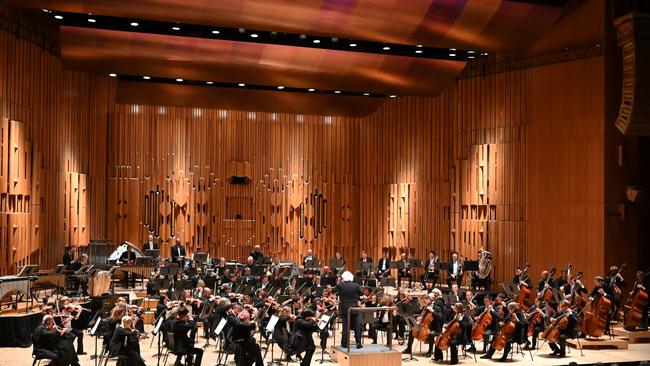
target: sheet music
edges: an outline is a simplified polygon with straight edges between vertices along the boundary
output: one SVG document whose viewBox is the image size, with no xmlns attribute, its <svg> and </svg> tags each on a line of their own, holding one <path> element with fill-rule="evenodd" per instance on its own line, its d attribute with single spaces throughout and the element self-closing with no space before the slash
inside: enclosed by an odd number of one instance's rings
<svg viewBox="0 0 650 366">
<path fill-rule="evenodd" d="M 153 334 L 157 334 L 164 320 L 164 316 L 161 316 L 157 323 L 156 323 L 155 327 L 153 331 Z"/>
<path fill-rule="evenodd" d="M 279 319 L 276 315 L 272 315 L 270 318 L 268 323 L 265 329 L 269 332 L 273 332 L 276 325 Z"/>
<path fill-rule="evenodd" d="M 318 326 L 320 330 L 324 330 L 328 323 L 331 317 L 327 315 L 322 315 L 319 322 Z"/>
<path fill-rule="evenodd" d="M 102 319 L 103 318 L 99 317 L 96 320 L 96 321 L 90 332 L 90 335 L 93 336 L 95 335 L 99 325 L 101 323 Z"/>
<path fill-rule="evenodd" d="M 222 318 L 214 332 L 215 335 L 219 335 L 221 333 L 227 322 L 225 318 Z"/>
</svg>

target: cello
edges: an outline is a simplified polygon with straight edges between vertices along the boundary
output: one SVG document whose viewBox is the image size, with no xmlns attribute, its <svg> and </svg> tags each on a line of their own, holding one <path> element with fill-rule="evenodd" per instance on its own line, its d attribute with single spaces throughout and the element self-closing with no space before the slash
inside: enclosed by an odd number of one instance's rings
<svg viewBox="0 0 650 366">
<path fill-rule="evenodd" d="M 485 309 L 474 326 L 472 332 L 472 340 L 482 340 L 485 332 L 487 328 L 493 321 L 493 317 L 491 312 L 492 308 L 492 304 Z"/>
<path fill-rule="evenodd" d="M 421 319 L 417 326 L 416 325 L 412 331 L 413 337 L 423 342 L 428 341 L 430 333 L 431 333 L 430 324 L 435 318 L 434 314 L 430 307 L 431 306 L 426 306 L 423 310 L 421 315 Z"/>
<path fill-rule="evenodd" d="M 505 320 L 503 326 L 501 327 L 498 335 L 492 344 L 492 348 L 497 351 L 501 351 L 505 346 L 507 342 L 515 331 L 516 327 L 516 314 L 513 310 L 508 316 Z"/>
<path fill-rule="evenodd" d="M 462 331 L 462 326 L 461 322 L 463 317 L 467 311 L 472 310 L 470 309 L 457 313 L 455 317 L 450 322 L 446 324 L 445 328 L 441 335 L 436 339 L 435 346 L 439 349 L 443 351 L 448 349 L 451 344 L 451 341 L 456 337 L 458 333 Z"/>
<path fill-rule="evenodd" d="M 584 328 L 583 330 L 586 335 L 590 337 L 597 338 L 601 337 L 604 333 L 607 326 L 609 308 L 611 308 L 611 301 L 601 294 L 597 294 L 593 300 L 585 306 L 584 311 L 585 316 L 584 321 Z"/>
<path fill-rule="evenodd" d="M 525 267 L 520 278 L 519 293 L 515 296 L 514 300 L 519 306 L 522 309 L 528 310 L 528 306 L 531 304 L 531 300 L 533 296 L 532 290 L 528 288 L 528 287 L 524 282 L 527 278 L 527 272 L 530 267 L 530 263 L 526 263 Z"/>
<path fill-rule="evenodd" d="M 637 280 L 634 284 L 634 290 L 630 294 L 624 307 L 624 329 L 628 331 L 634 331 L 638 326 L 642 318 L 644 309 L 648 301 L 648 293 L 643 289 L 638 287 L 641 281 Z M 650 273 L 650 272 L 644 275 L 644 280 Z"/>
<path fill-rule="evenodd" d="M 541 337 L 550 343 L 557 343 L 561 332 L 567 328 L 569 323 L 568 322 L 568 312 L 566 311 L 562 315 L 554 320 L 551 325 L 548 326 L 544 331 Z"/>
</svg>

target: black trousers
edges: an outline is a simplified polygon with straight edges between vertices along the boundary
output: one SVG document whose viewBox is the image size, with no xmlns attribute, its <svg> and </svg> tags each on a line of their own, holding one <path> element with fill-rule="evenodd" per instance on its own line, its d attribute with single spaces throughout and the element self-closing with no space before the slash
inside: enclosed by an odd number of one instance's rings
<svg viewBox="0 0 650 366">
<path fill-rule="evenodd" d="M 74 334 L 76 338 L 77 344 L 77 353 L 83 353 L 84 350 L 83 345 L 83 331 L 78 329 L 72 328 L 71 327 L 70 332 L 70 333 Z"/>
<path fill-rule="evenodd" d="M 420 279 L 421 283 L 425 288 L 429 289 L 428 282 L 431 281 L 432 283 L 431 289 L 435 288 L 436 285 L 439 279 L 439 273 L 437 272 L 428 272 L 428 271 L 420 275 Z"/>
<path fill-rule="evenodd" d="M 435 337 L 440 334 L 436 332 L 431 332 L 426 342 L 428 345 L 428 349 L 427 354 L 429 354 L 432 352 L 435 342 Z M 409 336 L 406 351 L 411 352 L 412 350 L 412 346 L 414 342 L 414 337 L 412 332 L 409 332 Z"/>
<path fill-rule="evenodd" d="M 454 341 L 453 340 L 450 344 L 449 348 L 450 356 L 450 364 L 457 364 L 458 362 L 458 347 L 457 349 L 458 344 Z M 436 347 L 434 352 L 434 356 L 435 360 L 440 360 L 444 359 L 442 350 L 437 347 Z"/>
<path fill-rule="evenodd" d="M 239 354 L 236 361 L 236 366 L 251 366 L 253 363 L 257 366 L 265 366 L 262 358 L 260 346 L 252 339 L 243 341 L 237 342 L 239 350 Z"/>
<path fill-rule="evenodd" d="M 302 356 L 302 360 L 300 364 L 302 366 L 309 366 L 311 363 L 312 358 L 315 351 L 315 345 L 309 345 L 307 346 L 299 349 L 298 352 L 299 353 L 305 352 L 306 353 Z"/>
<path fill-rule="evenodd" d="M 350 325 L 348 322 L 347 308 L 342 308 L 340 315 L 342 318 L 342 329 L 341 344 L 343 347 L 347 347 L 348 343 L 347 335 L 348 327 L 351 326 L 351 331 L 354 331 L 356 345 L 361 345 L 362 331 L 362 327 L 360 322 L 359 317 L 357 312 L 353 312 L 350 317 Z"/>
<path fill-rule="evenodd" d="M 176 366 L 177 366 L 181 365 L 180 360 L 181 360 L 181 356 L 186 356 L 186 365 L 200 366 L 202 361 L 203 351 L 203 349 L 194 347 L 188 352 L 179 355 L 176 360 L 175 365 Z"/>
<path fill-rule="evenodd" d="M 491 281 L 490 277 L 487 277 L 483 279 L 479 278 L 475 273 L 472 273 L 471 278 L 471 288 L 474 289 L 478 289 L 478 287 L 482 287 L 487 291 L 491 291 Z"/>
<path fill-rule="evenodd" d="M 447 275 L 446 282 L 449 288 L 454 283 L 458 284 L 460 286 L 462 282 L 463 276 L 461 275 L 457 275 L 455 279 L 450 275 Z"/>
<path fill-rule="evenodd" d="M 549 347 L 555 352 L 559 353 L 560 357 L 565 357 L 566 355 L 566 342 L 567 336 L 565 335 L 560 335 L 557 343 L 549 343 Z"/>
<path fill-rule="evenodd" d="M 376 344 L 377 340 L 377 331 L 387 331 L 389 323 L 383 323 L 378 321 L 371 324 L 369 330 L 369 336 Z M 400 316 L 398 316 L 393 319 L 393 332 L 397 334 L 401 338 L 405 337 L 404 336 L 406 324 L 405 320 Z"/>
</svg>

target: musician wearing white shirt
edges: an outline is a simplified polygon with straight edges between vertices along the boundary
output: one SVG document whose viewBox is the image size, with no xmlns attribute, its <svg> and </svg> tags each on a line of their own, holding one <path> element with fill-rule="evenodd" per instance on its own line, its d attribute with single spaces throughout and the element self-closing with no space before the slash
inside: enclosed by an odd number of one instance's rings
<svg viewBox="0 0 650 366">
<path fill-rule="evenodd" d="M 460 261 L 458 253 L 454 252 L 452 255 L 451 261 L 447 263 L 447 277 L 446 281 L 449 288 L 453 282 L 459 285 L 462 283 L 463 272 L 462 271 L 462 262 Z"/>
</svg>

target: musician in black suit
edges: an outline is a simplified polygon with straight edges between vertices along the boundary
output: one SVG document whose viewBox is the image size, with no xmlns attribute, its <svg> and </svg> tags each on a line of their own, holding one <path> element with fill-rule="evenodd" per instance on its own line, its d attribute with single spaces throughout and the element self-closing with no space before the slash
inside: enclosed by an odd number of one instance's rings
<svg viewBox="0 0 650 366">
<path fill-rule="evenodd" d="M 239 353 L 237 358 L 236 356 L 236 366 L 249 366 L 254 363 L 258 366 L 264 366 L 260 348 L 253 337 L 256 327 L 255 323 L 250 322 L 250 313 L 245 310 L 238 313 L 238 320 L 233 325 L 231 336 L 233 340 L 239 347 Z"/>
<path fill-rule="evenodd" d="M 430 251 L 427 259 L 425 263 L 424 270 L 420 277 L 422 285 L 430 292 L 428 285 L 428 281 L 431 281 L 432 283 L 431 289 L 435 288 L 436 285 L 439 279 L 439 271 L 436 267 L 436 263 L 438 263 L 438 258 L 434 251 Z"/>
<path fill-rule="evenodd" d="M 361 255 L 361 257 L 358 262 L 359 262 L 359 265 L 357 269 L 357 276 L 364 276 L 364 278 L 368 275 L 369 275 L 370 270 L 369 269 L 367 273 L 362 266 L 366 263 L 372 264 L 372 258 L 368 256 L 366 252 L 362 250 Z"/>
<path fill-rule="evenodd" d="M 455 283 L 451 285 L 451 290 L 449 294 L 447 296 L 451 298 L 451 303 L 452 305 L 458 302 L 461 302 L 466 299 L 466 298 L 465 294 L 461 291 L 460 290 L 459 285 Z"/>
<path fill-rule="evenodd" d="M 175 366 L 179 366 L 180 364 L 181 355 L 186 355 L 186 361 L 189 365 L 200 366 L 201 364 L 203 353 L 203 349 L 194 347 L 194 341 L 197 330 L 196 322 L 189 317 L 189 308 L 183 307 L 178 310 L 177 315 L 178 319 L 172 324 L 172 331 L 174 335 L 175 347 L 175 353 L 180 356 L 176 358 Z M 196 356 L 192 364 L 193 355 Z"/>
<path fill-rule="evenodd" d="M 409 257 L 408 258 L 405 252 L 401 253 L 401 258 L 399 263 L 398 276 L 398 282 L 401 286 L 401 282 L 404 278 L 408 279 L 408 287 L 412 287 L 413 278 L 411 268 L 411 261 Z"/>
<path fill-rule="evenodd" d="M 386 278 L 390 276 L 390 264 L 389 253 L 388 251 L 384 251 L 381 259 L 379 260 L 378 265 L 376 276 L 378 280 L 381 280 L 381 278 Z"/>
<path fill-rule="evenodd" d="M 452 255 L 451 261 L 447 263 L 447 276 L 446 281 L 448 286 L 451 287 L 452 282 L 461 285 L 463 276 L 462 264 L 459 258 L 458 253 L 454 252 Z"/>
<path fill-rule="evenodd" d="M 315 350 L 315 346 L 312 334 L 317 331 L 319 331 L 318 325 L 313 318 L 314 314 L 311 309 L 304 309 L 296 319 L 291 337 L 291 341 L 294 351 L 298 354 L 305 352 L 305 353 L 300 364 L 302 366 L 307 366 L 311 364 L 311 360 Z"/>
<path fill-rule="evenodd" d="M 72 247 L 70 246 L 66 246 L 65 249 L 62 261 L 66 268 L 67 269 L 71 269 L 69 268 L 73 261 L 72 252 Z"/>
<path fill-rule="evenodd" d="M 515 275 L 514 275 L 512 280 L 512 284 L 519 287 L 522 283 L 522 282 L 526 284 L 527 288 L 532 288 L 530 277 L 524 274 L 524 271 L 519 267 L 517 267 L 515 271 Z"/>
<path fill-rule="evenodd" d="M 253 257 L 253 258 L 256 263 L 260 261 L 264 256 L 263 251 L 262 253 L 261 246 L 259 245 L 255 245 L 253 251 L 250 252 L 250 256 Z"/>
<path fill-rule="evenodd" d="M 441 298 L 443 293 L 438 289 L 434 289 L 425 299 L 424 307 L 417 319 L 418 324 L 422 325 L 422 316 L 429 312 L 433 314 L 432 321 L 428 324 L 430 331 L 427 341 L 426 341 L 429 345 L 426 357 L 431 357 L 434 344 L 435 337 L 441 334 L 442 330 L 444 309 L 444 303 Z M 415 338 L 412 331 L 411 333 L 410 331 L 407 346 L 403 352 L 403 354 L 412 353 L 412 347 Z"/>
<path fill-rule="evenodd" d="M 75 337 L 64 329 L 57 328 L 53 316 L 48 314 L 43 317 L 42 324 L 35 329 L 33 337 L 33 353 L 35 357 L 46 359 L 51 359 L 50 365 L 57 366 L 65 366 L 69 365 L 78 366 L 79 364 L 72 341 Z"/>
<path fill-rule="evenodd" d="M 317 257 L 314 256 L 313 253 L 312 249 L 309 249 L 308 248 L 307 253 L 303 258 L 303 259 L 302 263 L 303 267 L 307 267 L 307 262 L 310 261 L 315 265 L 316 265 L 318 261 Z"/>
<path fill-rule="evenodd" d="M 472 323 L 468 314 L 464 314 L 464 307 L 462 303 L 457 303 L 453 306 L 454 314 L 453 319 L 460 322 L 460 330 L 451 341 L 449 346 L 450 360 L 450 364 L 458 364 L 458 351 L 457 347 L 464 345 L 471 344 Z M 436 346 L 434 356 L 434 361 L 443 361 L 443 355 L 442 351 Z"/>
<path fill-rule="evenodd" d="M 475 313 L 475 319 L 477 324 L 481 320 L 483 316 L 491 315 L 492 321 L 488 325 L 485 330 L 483 334 L 483 353 L 486 353 L 488 347 L 491 343 L 498 332 L 499 328 L 499 320 L 498 315 L 493 306 L 493 300 L 492 295 L 486 294 L 483 299 L 483 305 L 478 306 Z"/>
<path fill-rule="evenodd" d="M 186 254 L 186 253 L 185 249 L 181 243 L 181 240 L 177 238 L 176 241 L 175 245 L 171 248 L 171 254 L 172 262 L 177 263 L 178 263 L 182 271 L 182 269 L 183 263 L 181 263 L 184 258 L 185 258 Z"/>
<path fill-rule="evenodd" d="M 131 246 L 129 244 L 126 251 L 120 256 L 119 261 L 124 264 L 134 264 L 136 260 L 136 254 L 132 250 Z M 129 283 L 131 283 L 133 288 L 135 288 L 135 281 L 136 277 L 135 274 L 131 274 L 130 272 L 124 271 L 124 288 L 128 288 Z"/>
<path fill-rule="evenodd" d="M 110 350 L 110 343 L 116 328 L 121 322 L 122 318 L 124 315 L 124 308 L 119 306 L 115 306 L 111 311 L 111 315 L 108 319 L 104 320 L 104 324 L 103 345 L 104 350 Z"/>
<path fill-rule="evenodd" d="M 158 250 L 159 248 L 158 244 L 155 240 L 153 234 L 149 234 L 148 236 L 148 240 L 143 244 L 143 252 L 147 250 Z"/>
<path fill-rule="evenodd" d="M 134 319 L 129 316 L 124 316 L 121 321 L 121 326 L 116 327 L 110 342 L 110 355 L 112 356 L 121 355 L 127 358 L 118 362 L 118 366 L 146 366 L 140 354 L 139 339 L 139 332 L 133 328 Z"/>
<path fill-rule="evenodd" d="M 340 302 L 339 307 L 339 315 L 342 320 L 342 326 L 341 347 L 347 347 L 348 343 L 347 335 L 348 327 L 349 325 L 354 330 L 356 345 L 357 348 L 362 348 L 361 340 L 362 332 L 361 324 L 359 321 L 358 313 L 353 312 L 350 317 L 350 324 L 348 324 L 348 308 L 360 306 L 359 305 L 360 298 L 363 293 L 360 286 L 356 283 L 352 282 L 354 278 L 353 274 L 347 271 L 342 274 L 342 281 L 334 287 L 334 291 L 338 294 Z"/>
<path fill-rule="evenodd" d="M 570 307 L 570 303 L 564 299 L 558 306 L 558 312 L 550 319 L 551 325 L 562 317 L 567 317 L 568 319 L 567 327 L 563 330 L 560 331 L 559 338 L 557 344 L 552 342 L 548 344 L 553 351 L 550 356 L 561 358 L 566 357 L 566 339 L 573 338 L 576 336 L 575 331 L 577 320 Z"/>
<path fill-rule="evenodd" d="M 519 305 L 514 302 L 510 302 L 507 306 L 509 313 L 509 315 L 500 321 L 500 326 L 503 327 L 510 321 L 514 321 L 515 325 L 515 329 L 510 338 L 506 340 L 506 343 L 503 349 L 503 353 L 499 361 L 506 361 L 508 355 L 512 349 L 512 344 L 514 343 L 523 344 L 527 342 L 527 337 L 528 323 L 526 319 L 526 315 L 519 309 Z M 484 359 L 491 359 L 496 350 L 492 345 L 487 353 L 480 358 Z"/>
<path fill-rule="evenodd" d="M 386 310 L 377 311 L 377 319 L 374 323 L 370 324 L 369 333 L 369 337 L 373 340 L 373 344 L 377 344 L 377 331 L 387 331 L 389 326 L 390 314 Z M 392 312 L 393 318 L 393 332 L 397 334 L 398 339 L 403 338 L 404 336 L 406 323 L 404 319 L 395 308 Z M 377 306 L 380 307 L 394 307 L 393 297 L 385 293 L 381 301 Z"/>
</svg>

